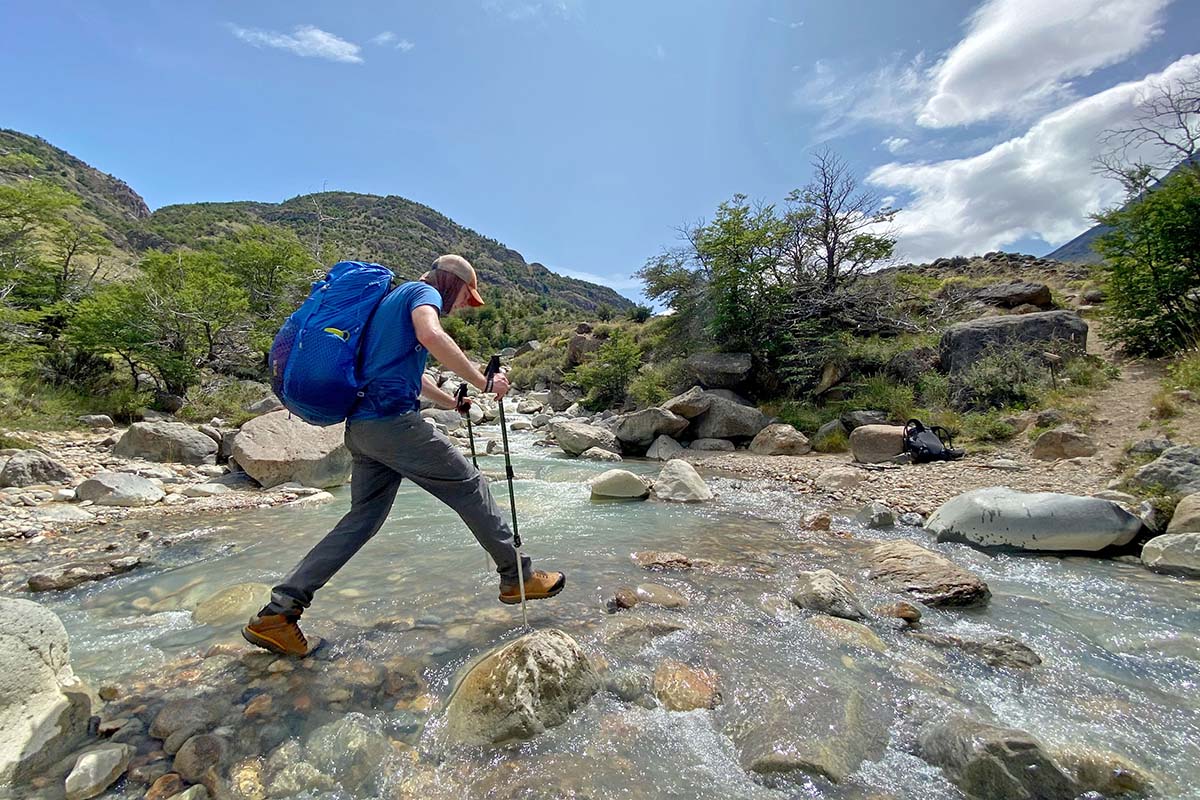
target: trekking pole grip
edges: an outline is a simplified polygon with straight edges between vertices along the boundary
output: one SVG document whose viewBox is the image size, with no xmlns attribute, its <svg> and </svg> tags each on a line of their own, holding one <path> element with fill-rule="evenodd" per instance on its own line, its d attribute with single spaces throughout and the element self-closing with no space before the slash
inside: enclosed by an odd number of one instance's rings
<svg viewBox="0 0 1200 800">
<path fill-rule="evenodd" d="M 486 381 L 485 391 L 490 392 L 492 389 L 492 385 L 495 375 L 499 374 L 501 366 L 501 357 L 497 354 L 492 356 L 487 365 L 484 373 Z"/>
</svg>

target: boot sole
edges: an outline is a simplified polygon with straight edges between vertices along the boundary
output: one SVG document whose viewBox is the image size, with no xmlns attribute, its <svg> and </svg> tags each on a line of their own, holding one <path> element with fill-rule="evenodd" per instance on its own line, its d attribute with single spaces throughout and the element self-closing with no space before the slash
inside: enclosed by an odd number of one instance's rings
<svg viewBox="0 0 1200 800">
<path fill-rule="evenodd" d="M 526 601 L 533 600 L 547 599 L 558 595 L 565 587 L 566 579 L 564 574 L 562 579 L 553 587 L 545 593 L 534 595 L 526 593 L 525 597 Z M 502 604 L 513 605 L 517 605 L 521 603 L 521 598 L 519 594 L 515 596 L 506 596 L 502 594 L 498 598 Z"/>
<path fill-rule="evenodd" d="M 244 639 L 250 644 L 278 655 L 297 658 L 304 658 L 310 655 L 320 648 L 324 642 L 317 636 L 306 653 L 300 654 L 288 650 L 271 640 L 252 631 L 244 626 L 241 632 Z"/>
</svg>

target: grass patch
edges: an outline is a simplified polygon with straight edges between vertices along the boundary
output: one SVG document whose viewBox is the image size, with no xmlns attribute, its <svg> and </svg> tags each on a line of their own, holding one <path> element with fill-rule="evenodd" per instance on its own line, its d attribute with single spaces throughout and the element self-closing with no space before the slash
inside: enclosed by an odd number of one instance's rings
<svg viewBox="0 0 1200 800">
<path fill-rule="evenodd" d="M 1168 420 L 1178 416 L 1183 412 L 1176 400 L 1170 394 L 1171 390 L 1167 389 L 1163 389 L 1156 393 L 1151 402 L 1150 414 L 1151 418 L 1158 420 Z"/>
<path fill-rule="evenodd" d="M 846 452 L 849 447 L 848 437 L 843 428 L 838 428 L 833 433 L 814 443 L 813 448 L 815 451 L 823 453 L 839 453 Z"/>
<path fill-rule="evenodd" d="M 17 449 L 22 450 L 33 449 L 33 444 L 17 436 L 0 433 L 0 450 L 7 449 Z"/>
<path fill-rule="evenodd" d="M 237 427 L 255 416 L 246 410 L 246 406 L 264 399 L 262 387 L 237 381 L 230 381 L 207 386 L 203 391 L 193 389 L 189 394 L 187 404 L 175 415 L 186 422 L 205 423 L 216 417 L 223 419 L 227 424 Z"/>
<path fill-rule="evenodd" d="M 812 404 L 792 399 L 781 399 L 762 403 L 761 408 L 767 415 L 777 417 L 780 421 L 792 426 L 806 435 L 811 437 L 819 427 L 832 419 L 837 418 L 839 411 L 830 407 L 817 407 Z"/>
<path fill-rule="evenodd" d="M 1200 351 L 1192 350 L 1180 355 L 1176 360 L 1167 367 L 1167 389 L 1172 390 L 1185 390 L 1200 393 Z"/>
<path fill-rule="evenodd" d="M 901 384 L 882 375 L 875 375 L 867 379 L 856 387 L 848 400 L 849 405 L 861 410 L 878 410 L 887 413 L 891 420 L 901 423 L 912 417 L 915 406 L 915 393 L 913 387 Z"/>
<path fill-rule="evenodd" d="M 87 414 L 108 414 L 116 421 L 128 421 L 137 410 L 149 403 L 149 395 L 122 388 L 107 392 L 84 392 L 69 386 L 56 386 L 36 380 L 0 377 L 0 418 L 11 429 L 48 431 L 81 427 L 77 417 Z"/>
<path fill-rule="evenodd" d="M 998 411 L 979 413 L 971 413 L 964 415 L 962 422 L 962 433 L 966 437 L 977 442 L 1002 442 L 1012 440 L 1016 435 L 1018 430 L 1012 425 L 1005 421 L 1005 417 L 1011 416 Z"/>
</svg>

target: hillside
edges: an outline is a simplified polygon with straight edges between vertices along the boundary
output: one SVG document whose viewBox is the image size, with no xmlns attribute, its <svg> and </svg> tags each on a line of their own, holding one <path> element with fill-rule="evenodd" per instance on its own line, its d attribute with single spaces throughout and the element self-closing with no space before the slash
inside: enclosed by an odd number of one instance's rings
<svg viewBox="0 0 1200 800">
<path fill-rule="evenodd" d="M 400 197 L 333 192 L 301 196 L 279 203 L 240 202 L 173 205 L 151 212 L 140 195 L 122 180 L 100 171 L 40 138 L 11 130 L 0 130 L 0 154 L 27 153 L 39 161 L 37 169 L 0 170 L 0 183 L 33 178 L 47 180 L 81 197 L 84 221 L 98 225 L 118 250 L 131 256 L 148 249 L 193 246 L 227 231 L 253 224 L 267 224 L 292 230 L 310 247 L 317 243 L 319 216 L 321 250 L 326 257 L 376 261 L 392 267 L 401 277 L 416 278 L 438 254 L 458 251 L 474 262 L 482 280 L 501 295 L 533 295 L 551 305 L 592 313 L 605 304 L 621 312 L 634 304 L 608 287 L 556 274 L 539 263 L 527 263 L 520 253 L 463 226 L 431 208 Z"/>
</svg>

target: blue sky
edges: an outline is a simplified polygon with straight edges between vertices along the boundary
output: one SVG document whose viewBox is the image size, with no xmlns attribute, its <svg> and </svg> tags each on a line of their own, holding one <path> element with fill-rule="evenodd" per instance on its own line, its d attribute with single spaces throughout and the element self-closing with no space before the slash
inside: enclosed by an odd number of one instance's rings
<svg viewBox="0 0 1200 800">
<path fill-rule="evenodd" d="M 916 259 L 997 249 L 1045 252 L 1087 227 L 1086 214 L 1117 199 L 1117 189 L 1089 172 L 1097 133 L 1129 116 L 1138 87 L 1200 68 L 1200 2 L 1159 0 L 823 2 L 655 0 L 448 0 L 444 2 L 42 2 L 0 7 L 0 70 L 8 77 L 0 104 L 0 125 L 36 134 L 127 181 L 155 208 L 172 203 L 243 199 L 274 201 L 324 188 L 406 196 L 429 205 L 563 273 L 594 276 L 635 297 L 631 272 L 675 238 L 678 226 L 704 218 L 735 191 L 773 202 L 807 181 L 812 149 L 827 143 L 901 209 L 901 254 Z"/>
</svg>

